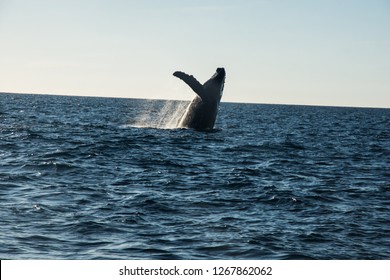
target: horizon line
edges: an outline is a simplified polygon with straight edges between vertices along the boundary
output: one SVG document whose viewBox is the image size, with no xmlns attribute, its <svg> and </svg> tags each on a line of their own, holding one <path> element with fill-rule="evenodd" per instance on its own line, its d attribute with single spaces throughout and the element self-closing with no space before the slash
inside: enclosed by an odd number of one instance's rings
<svg viewBox="0 0 390 280">
<path fill-rule="evenodd" d="M 145 100 L 168 101 L 181 101 L 186 102 L 186 101 L 190 102 L 192 100 L 180 99 L 171 99 L 157 98 L 135 97 L 109 96 L 91 95 L 79 95 L 55 93 L 47 93 L 25 92 L 4 92 L 0 91 L 0 94 L 8 94 L 31 95 L 42 95 L 57 96 L 78 97 L 99 98 L 103 98 L 126 99 Z M 370 109 L 390 109 L 390 107 L 383 107 L 363 106 L 341 105 L 331 105 L 309 104 L 283 103 L 272 103 L 254 102 L 232 101 L 221 101 L 221 103 L 245 104 L 262 105 L 269 105 L 292 106 L 298 106 L 321 107 L 326 107 L 347 108 Z"/>
</svg>

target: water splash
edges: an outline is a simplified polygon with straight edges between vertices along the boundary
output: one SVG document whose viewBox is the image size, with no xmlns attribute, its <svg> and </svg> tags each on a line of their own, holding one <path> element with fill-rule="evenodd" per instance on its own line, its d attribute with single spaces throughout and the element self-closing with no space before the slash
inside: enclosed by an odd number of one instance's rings
<svg viewBox="0 0 390 280">
<path fill-rule="evenodd" d="M 140 109 L 138 116 L 135 120 L 130 126 L 137 127 L 157 128 L 162 129 L 173 129 L 178 127 L 178 123 L 188 105 L 188 101 L 183 101 L 169 100 L 163 101 L 159 100 L 151 100 L 146 102 L 144 107 Z"/>
</svg>

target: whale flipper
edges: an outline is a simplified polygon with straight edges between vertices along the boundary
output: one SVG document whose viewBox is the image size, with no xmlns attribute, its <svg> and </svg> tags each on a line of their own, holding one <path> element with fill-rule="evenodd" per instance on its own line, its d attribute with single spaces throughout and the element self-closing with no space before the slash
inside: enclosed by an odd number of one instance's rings
<svg viewBox="0 0 390 280">
<path fill-rule="evenodd" d="M 177 71 L 173 73 L 174 76 L 179 78 L 184 81 L 187 85 L 189 85 L 194 92 L 202 99 L 204 100 L 206 97 L 205 91 L 203 85 L 192 76 L 180 71 Z"/>
</svg>

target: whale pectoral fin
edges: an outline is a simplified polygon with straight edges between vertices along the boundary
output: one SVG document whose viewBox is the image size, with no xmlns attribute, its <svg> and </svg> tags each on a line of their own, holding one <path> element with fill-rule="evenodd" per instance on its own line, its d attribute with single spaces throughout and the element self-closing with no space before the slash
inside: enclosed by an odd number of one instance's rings
<svg viewBox="0 0 390 280">
<path fill-rule="evenodd" d="M 173 73 L 174 76 L 179 78 L 185 82 L 186 84 L 190 86 L 193 91 L 203 99 L 206 97 L 205 94 L 203 85 L 192 76 L 180 71 L 177 71 Z"/>
</svg>

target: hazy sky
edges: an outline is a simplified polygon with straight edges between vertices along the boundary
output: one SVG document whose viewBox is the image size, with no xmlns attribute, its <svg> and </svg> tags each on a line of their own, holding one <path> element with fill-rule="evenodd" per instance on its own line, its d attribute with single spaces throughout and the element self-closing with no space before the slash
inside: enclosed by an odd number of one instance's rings
<svg viewBox="0 0 390 280">
<path fill-rule="evenodd" d="M 214 73 L 217 67 L 225 67 L 227 74 L 223 101 L 377 107 L 390 108 L 390 0 L 193 0 L 32 0 L 0 0 L 0 92 L 22 92 L 123 97 L 133 98 L 138 97 L 164 99 L 191 99 L 193 93 L 183 82 L 172 76 L 173 71 L 180 70 L 192 74 L 202 83 Z"/>
</svg>

